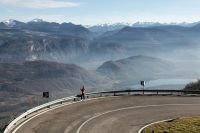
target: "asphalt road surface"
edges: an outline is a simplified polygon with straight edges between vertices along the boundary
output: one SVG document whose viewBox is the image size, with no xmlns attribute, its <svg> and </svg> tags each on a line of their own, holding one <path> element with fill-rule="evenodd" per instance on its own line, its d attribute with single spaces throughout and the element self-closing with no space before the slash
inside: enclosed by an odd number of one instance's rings
<svg viewBox="0 0 200 133">
<path fill-rule="evenodd" d="M 200 116 L 200 97 L 186 97 L 164 96 L 122 96 L 118 97 L 113 97 L 101 98 L 92 100 L 84 101 L 64 106 L 60 108 L 55 109 L 40 115 L 32 119 L 25 123 L 17 130 L 13 133 L 137 133 L 140 128 L 152 122 L 169 119 L 174 119 L 179 117 L 188 116 Z"/>
</svg>

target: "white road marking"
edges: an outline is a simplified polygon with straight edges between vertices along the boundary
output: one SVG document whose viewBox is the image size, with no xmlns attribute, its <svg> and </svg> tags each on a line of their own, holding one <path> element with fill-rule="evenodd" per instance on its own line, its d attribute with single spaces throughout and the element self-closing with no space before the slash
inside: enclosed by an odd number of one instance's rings
<svg viewBox="0 0 200 133">
<path fill-rule="evenodd" d="M 134 106 L 123 108 L 118 109 L 114 110 L 107 111 L 103 113 L 101 113 L 90 118 L 81 124 L 77 131 L 76 132 L 76 133 L 80 133 L 81 129 L 89 122 L 92 120 L 97 118 L 103 115 L 104 115 L 115 112 L 125 110 L 134 109 L 143 108 L 154 107 L 169 106 L 191 106 L 198 105 L 199 107 L 200 104 L 163 104 L 159 105 L 152 105 L 138 106 Z"/>
<path fill-rule="evenodd" d="M 173 119 L 166 119 L 168 120 L 164 120 L 151 123 L 141 128 L 138 132 L 138 133 L 142 133 L 143 130 L 148 127 L 152 125 L 160 123 L 165 122 L 172 120 Z"/>
<path fill-rule="evenodd" d="M 39 114 L 35 115 L 32 117 L 26 120 L 16 127 L 14 131 L 11 133 L 16 133 L 17 131 L 18 130 L 25 124 L 36 117 L 37 117 L 52 110 L 63 107 L 63 106 L 67 106 L 73 104 L 87 101 L 99 99 L 107 98 L 109 97 L 99 97 L 95 98 L 87 99 L 82 101 L 70 102 L 65 104 L 59 105 L 61 106 L 57 105 L 53 106 L 52 108 L 47 110 L 47 111 L 40 112 Z M 108 96 L 111 97 L 119 97 L 117 96 Z"/>
</svg>

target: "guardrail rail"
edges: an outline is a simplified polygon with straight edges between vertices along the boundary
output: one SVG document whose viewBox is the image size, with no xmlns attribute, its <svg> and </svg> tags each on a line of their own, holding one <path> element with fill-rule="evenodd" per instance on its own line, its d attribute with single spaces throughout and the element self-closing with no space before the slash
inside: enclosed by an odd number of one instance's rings
<svg viewBox="0 0 200 133">
<path fill-rule="evenodd" d="M 77 97 L 73 96 L 70 96 L 72 97 L 68 97 L 60 99 L 50 102 L 46 103 L 31 109 L 26 111 L 26 112 L 22 114 L 15 119 L 8 125 L 4 131 L 4 133 L 10 133 L 16 125 L 21 123 L 23 123 L 19 121 L 23 119 L 25 120 L 27 117 L 29 115 L 33 113 L 43 109 L 45 108 L 49 108 L 49 107 L 60 103 L 61 104 L 64 102 L 71 100 L 72 100 Z"/>
<path fill-rule="evenodd" d="M 142 95 L 146 94 L 153 95 L 186 95 L 184 94 L 199 95 L 200 93 L 200 91 L 196 91 L 180 90 L 145 90 L 139 89 L 141 90 L 136 90 L 126 89 L 128 90 L 124 90 L 108 91 L 99 92 L 87 93 L 86 96 L 87 98 L 92 97 L 94 94 L 96 98 L 97 97 L 108 96 L 113 95 L 113 96 L 125 94 L 132 95 Z M 56 104 L 61 104 L 63 103 L 71 100 L 76 101 L 77 97 L 78 96 L 72 96 L 68 97 L 60 99 L 50 102 L 46 103 L 31 109 L 26 111 L 26 112 L 22 114 L 12 121 L 6 128 L 4 132 L 5 133 L 9 133 L 19 124 L 26 120 L 28 116 L 43 109 L 48 108 L 51 106 L 58 105 Z"/>
</svg>

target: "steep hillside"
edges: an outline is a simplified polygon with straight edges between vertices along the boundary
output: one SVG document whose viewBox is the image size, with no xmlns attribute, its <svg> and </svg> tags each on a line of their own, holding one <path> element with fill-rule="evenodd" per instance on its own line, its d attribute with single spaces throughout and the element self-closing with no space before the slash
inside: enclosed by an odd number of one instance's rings
<svg viewBox="0 0 200 133">
<path fill-rule="evenodd" d="M 71 95 L 79 94 L 80 87 L 85 86 L 87 92 L 96 91 L 97 88 L 101 86 L 101 82 L 95 75 L 76 65 L 70 64 L 64 64 L 52 62 L 40 61 L 31 61 L 33 62 L 13 63 L 0 63 L 0 122 L 0 127 L 7 122 L 12 119 L 12 117 L 16 116 L 27 109 L 37 105 L 49 101 L 42 97 L 42 92 L 46 91 L 50 91 L 50 100 L 57 99 L 61 97 L 65 97 Z"/>
<path fill-rule="evenodd" d="M 27 23 L 20 22 L 15 20 L 11 20 L 8 22 L 1 22 L 0 25 L 0 62 L 16 62 L 21 61 L 40 60 L 55 61 L 64 63 L 71 62 L 77 58 L 88 52 L 88 48 L 91 40 L 92 39 L 92 35 L 89 30 L 80 25 L 75 25 L 71 23 L 62 23 L 62 24 L 46 22 L 41 20 L 42 21 L 31 21 Z"/>
<path fill-rule="evenodd" d="M 66 35 L 62 35 L 49 33 L 45 33 L 29 31 L 24 31 L 12 29 L 8 30 L 2 30 L 2 32 L 0 32 L 0 58 L 1 62 L 16 62 L 20 61 L 37 60 L 47 60 L 61 62 L 69 62 L 74 59 L 78 57 L 88 51 L 88 46 L 90 41 L 86 38 L 83 39 L 83 38 Z"/>
<path fill-rule="evenodd" d="M 122 81 L 133 80 L 131 81 L 138 80 L 148 80 L 158 78 L 164 76 L 164 74 L 165 74 L 172 70 L 173 66 L 174 68 L 173 64 L 167 61 L 156 58 L 144 56 L 135 56 L 131 57 L 115 61 L 110 61 L 106 62 L 97 69 L 97 71 L 108 76 L 113 79 L 117 79 Z"/>
<path fill-rule="evenodd" d="M 89 72 L 78 66 L 71 64 L 64 64 L 52 62 L 40 61 L 32 61 L 34 62 L 14 63 L 1 63 L 0 66 L 0 80 L 1 84 L 0 89 L 1 91 L 14 92 L 27 94 L 40 92 L 50 90 L 48 91 L 67 90 L 76 91 L 73 89 L 76 89 L 85 84 L 90 88 L 95 87 L 94 82 L 95 84 L 95 80 L 89 73 Z"/>
<path fill-rule="evenodd" d="M 4 29 L 8 28 L 6 24 L 2 22 L 0 22 L 0 29 Z"/>
</svg>

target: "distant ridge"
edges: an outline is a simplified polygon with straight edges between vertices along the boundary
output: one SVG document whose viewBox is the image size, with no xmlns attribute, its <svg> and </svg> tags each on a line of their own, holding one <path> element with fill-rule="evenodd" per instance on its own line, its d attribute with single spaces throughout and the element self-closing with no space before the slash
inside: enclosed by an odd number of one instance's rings
<svg viewBox="0 0 200 133">
<path fill-rule="evenodd" d="M 135 81 L 133 79 L 137 80 L 148 79 L 152 79 L 157 78 L 163 75 L 161 74 L 169 70 L 174 67 L 173 64 L 168 61 L 160 59 L 161 58 L 148 57 L 150 56 L 137 55 L 139 56 L 134 56 L 118 60 L 114 61 L 108 61 L 102 64 L 97 70 L 97 71 L 110 77 L 115 79 L 126 80 L 131 80 Z"/>
</svg>

